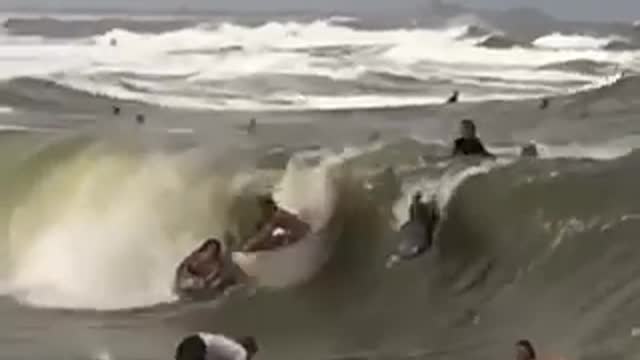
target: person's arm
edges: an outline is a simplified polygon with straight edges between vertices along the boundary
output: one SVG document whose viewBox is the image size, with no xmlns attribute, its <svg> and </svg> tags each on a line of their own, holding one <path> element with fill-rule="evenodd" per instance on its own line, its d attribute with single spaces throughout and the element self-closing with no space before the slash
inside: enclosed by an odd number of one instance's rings
<svg viewBox="0 0 640 360">
<path fill-rule="evenodd" d="M 483 143 L 478 140 L 478 145 L 480 148 L 483 157 L 496 158 L 496 156 L 488 151 L 486 148 Z"/>
</svg>

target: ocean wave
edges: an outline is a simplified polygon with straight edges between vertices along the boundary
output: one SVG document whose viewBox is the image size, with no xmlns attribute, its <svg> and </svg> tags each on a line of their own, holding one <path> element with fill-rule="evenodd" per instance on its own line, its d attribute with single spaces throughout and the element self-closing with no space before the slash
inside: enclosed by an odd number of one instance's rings
<svg viewBox="0 0 640 360">
<path fill-rule="evenodd" d="M 576 61 L 571 61 L 548 64 L 541 67 L 541 69 L 564 70 L 589 74 L 610 74 L 612 69 L 614 69 L 618 66 L 616 64 L 609 62 L 602 62 L 587 60 L 574 60 Z"/>
<path fill-rule="evenodd" d="M 20 37 L 9 37 L 12 42 L 0 42 L 0 78 L 38 77 L 88 94 L 100 94 L 112 98 L 180 108 L 234 110 L 281 110 L 362 108 L 376 105 L 381 108 L 442 102 L 454 88 L 466 94 L 461 100 L 514 99 L 580 90 L 600 85 L 603 74 L 586 74 L 568 67 L 542 68 L 546 65 L 581 61 L 608 62 L 624 67 L 632 66 L 635 54 L 625 51 L 589 50 L 551 50 L 513 45 L 509 39 L 493 33 L 478 46 L 479 39 L 458 39 L 458 34 L 473 32 L 474 28 L 365 30 L 350 28 L 342 22 L 333 22 L 329 19 L 310 22 L 270 22 L 257 26 L 245 26 L 227 22 L 215 25 L 201 24 L 166 32 L 150 33 L 116 29 L 86 39 L 21 43 Z M 220 98 L 218 94 L 234 94 L 232 99 L 225 95 Z M 499 86 L 494 82 L 485 79 L 499 79 Z"/>
<path fill-rule="evenodd" d="M 496 49 L 508 49 L 512 48 L 517 47 L 525 48 L 530 46 L 529 44 L 517 41 L 509 38 L 503 35 L 498 35 L 494 34 L 485 37 L 485 38 L 477 42 L 477 46 Z"/>
<path fill-rule="evenodd" d="M 611 49 L 617 49 L 621 46 L 624 45 L 632 48 L 629 40 L 621 36 L 613 35 L 606 37 L 599 37 L 576 34 L 569 35 L 560 33 L 553 33 L 534 40 L 533 45 L 538 47 L 555 49 L 578 50 Z"/>
<path fill-rule="evenodd" d="M 0 178 L 6 186 L 8 207 L 0 213 L 9 236 L 1 246 L 10 248 L 3 262 L 10 267 L 3 277 L 10 293 L 30 305 L 82 309 L 117 309 L 151 306 L 176 300 L 170 291 L 174 267 L 192 247 L 206 237 L 220 235 L 228 228 L 237 229 L 242 234 L 250 229 L 257 209 L 252 209 L 252 195 L 277 188 L 279 201 L 291 206 L 325 195 L 301 189 L 325 189 L 326 183 L 311 185 L 312 181 L 325 181 L 320 172 L 332 179 L 331 185 L 337 196 L 336 213 L 322 215 L 338 217 L 347 234 L 356 234 L 371 226 L 357 219 L 377 219 L 372 228 L 384 229 L 395 215 L 400 222 L 406 212 L 405 201 L 416 188 L 436 193 L 448 214 L 443 228 L 448 231 L 450 224 L 460 222 L 452 214 L 461 202 L 474 201 L 474 195 L 465 195 L 476 177 L 491 176 L 493 186 L 509 188 L 510 184 L 529 186 L 565 178 L 575 168 L 588 173 L 598 162 L 566 159 L 566 152 L 550 148 L 543 150 L 548 162 L 532 168 L 528 165 L 510 165 L 516 158 L 466 167 L 456 163 L 444 168 L 435 168 L 418 160 L 424 151 L 446 152 L 442 145 L 405 140 L 372 148 L 360 148 L 337 153 L 324 149 L 307 151 L 305 166 L 301 167 L 302 158 L 295 156 L 269 169 L 249 171 L 215 166 L 216 158 L 201 153 L 198 149 L 180 150 L 141 147 L 132 136 L 116 140 L 90 135 L 55 137 L 35 150 L 0 165 L 14 170 Z M 379 162 L 393 161 L 401 188 L 387 177 L 375 180 Z M 343 264 L 345 254 L 336 254 L 337 258 L 330 262 L 328 272 L 317 281 L 332 281 L 334 271 L 358 264 Z M 344 249 L 355 245 L 344 238 L 335 251 L 349 251 L 349 257 L 362 256 L 363 252 Z M 31 147 L 29 134 L 4 134 L 19 137 Z M 266 152 L 254 160 L 259 164 L 272 157 Z M 586 157 L 589 151 L 573 149 L 575 157 Z M 381 206 L 396 213 L 374 214 Z M 374 188 L 363 186 L 370 180 Z M 367 268 L 357 270 L 366 274 Z"/>
<path fill-rule="evenodd" d="M 478 25 L 466 25 L 458 29 L 459 33 L 455 37 L 459 39 L 478 38 L 485 37 L 493 34 L 494 31 Z"/>
</svg>

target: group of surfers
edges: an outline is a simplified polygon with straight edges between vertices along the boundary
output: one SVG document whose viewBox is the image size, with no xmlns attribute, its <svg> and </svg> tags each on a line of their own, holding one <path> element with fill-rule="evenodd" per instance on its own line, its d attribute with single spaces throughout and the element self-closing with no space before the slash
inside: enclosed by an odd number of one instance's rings
<svg viewBox="0 0 640 360">
<path fill-rule="evenodd" d="M 205 241 L 178 266 L 174 287 L 177 294 L 183 298 L 210 298 L 218 292 L 239 284 L 241 280 L 246 278 L 232 260 L 222 241 L 213 237 Z M 292 244 L 300 240 L 311 231 L 310 226 L 298 216 L 282 208 L 269 196 L 259 196 L 257 200 L 260 211 L 260 218 L 256 225 L 255 234 L 238 250 L 247 253 L 268 251 Z M 411 243 L 411 247 L 400 257 L 409 258 L 417 256 L 431 247 L 435 230 L 439 220 L 439 208 L 434 198 L 424 203 L 421 192 L 417 192 L 413 196 L 409 211 L 409 219 L 407 223 L 421 228 L 422 238 Z M 460 136 L 454 140 L 451 155 L 455 157 L 464 156 L 476 156 L 490 158 L 496 158 L 486 148 L 477 134 L 475 123 L 469 119 L 465 119 L 460 122 Z M 536 144 L 528 144 L 522 147 L 521 156 L 538 156 Z"/>
<path fill-rule="evenodd" d="M 176 273 L 175 292 L 182 297 L 195 299 L 199 297 L 212 298 L 219 291 L 238 285 L 244 277 L 241 270 L 233 264 L 222 242 L 214 237 L 207 240 L 187 257 L 179 266 Z M 270 196 L 258 197 L 258 204 L 261 214 L 256 227 L 256 234 L 245 243 L 239 251 L 254 252 L 268 251 L 294 243 L 302 238 L 311 231 L 310 226 L 296 215 L 278 206 Z M 257 341 L 252 336 L 233 338 L 218 334 L 198 333 L 184 338 L 176 348 L 175 360 L 250 360 L 258 351 Z M 433 233 L 439 220 L 438 207 L 434 199 L 425 203 L 420 192 L 416 192 L 413 196 L 409 210 L 409 222 L 423 223 L 428 240 L 412 251 L 416 255 L 432 246 Z M 477 135 L 475 123 L 470 119 L 460 121 L 460 136 L 453 143 L 452 156 L 476 156 L 494 158 L 493 154 L 488 151 Z M 530 341 L 521 339 L 515 345 L 515 360 L 537 360 L 536 353 Z M 533 143 L 522 146 L 521 155 L 534 157 L 538 155 L 537 149 Z"/>
</svg>

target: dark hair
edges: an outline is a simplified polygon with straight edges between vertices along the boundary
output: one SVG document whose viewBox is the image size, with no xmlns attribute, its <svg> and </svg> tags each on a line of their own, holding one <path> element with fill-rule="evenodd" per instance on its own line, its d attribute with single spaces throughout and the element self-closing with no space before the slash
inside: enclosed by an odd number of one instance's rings
<svg viewBox="0 0 640 360">
<path fill-rule="evenodd" d="M 528 352 L 530 360 L 531 359 L 536 359 L 536 353 L 530 341 L 525 339 L 521 340 L 520 340 L 515 344 L 518 346 L 522 347 Z"/>
<path fill-rule="evenodd" d="M 203 243 L 199 249 L 199 251 L 203 251 L 209 247 L 213 247 L 216 251 L 216 252 L 220 252 L 222 249 L 221 241 L 215 238 L 209 238 Z"/>
<path fill-rule="evenodd" d="M 472 127 L 475 131 L 476 125 L 475 127 L 475 122 L 473 120 L 466 118 L 468 119 L 464 119 L 459 122 L 463 125 Z"/>
<path fill-rule="evenodd" d="M 261 206 L 263 206 L 276 207 L 277 205 L 273 198 L 269 195 L 263 195 L 258 198 L 258 200 Z"/>
<path fill-rule="evenodd" d="M 250 358 L 253 355 L 258 352 L 259 348 L 255 339 L 253 336 L 245 336 L 241 337 L 236 339 L 236 340 L 247 352 Z"/>
<path fill-rule="evenodd" d="M 202 339 L 199 335 L 191 335 L 191 336 L 184 338 L 176 348 L 175 356 L 175 360 L 205 360 L 207 349 L 206 345 Z"/>
</svg>

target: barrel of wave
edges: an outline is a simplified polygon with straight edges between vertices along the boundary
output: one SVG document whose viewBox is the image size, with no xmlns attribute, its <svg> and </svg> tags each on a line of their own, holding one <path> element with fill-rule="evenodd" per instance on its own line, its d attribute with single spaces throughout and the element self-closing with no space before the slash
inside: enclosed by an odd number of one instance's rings
<svg viewBox="0 0 640 360">
<path fill-rule="evenodd" d="M 183 154 L 146 151 L 137 153 L 126 152 L 99 144 L 84 149 L 73 156 L 45 169 L 17 202 L 9 222 L 10 266 L 8 277 L 9 291 L 20 300 L 34 306 L 100 310 L 142 307 L 173 300 L 171 287 L 175 265 L 196 242 L 207 234 L 217 232 L 225 226 L 225 209 L 229 201 L 226 179 L 212 175 L 203 176 L 188 165 Z"/>
<path fill-rule="evenodd" d="M 274 191 L 274 198 L 279 206 L 295 214 L 312 227 L 310 233 L 298 242 L 275 250 L 248 253 L 234 252 L 232 258 L 254 282 L 257 287 L 277 289 L 300 285 L 312 279 L 322 268 L 330 257 L 333 242 L 339 229 L 333 225 L 332 218 L 336 206 L 338 187 L 336 176 L 340 171 L 342 162 L 340 157 L 333 156 L 323 159 L 317 163 L 301 155 L 291 160 L 282 179 Z"/>
</svg>

